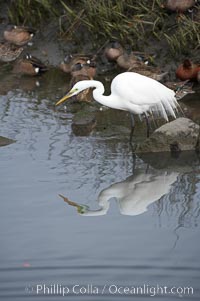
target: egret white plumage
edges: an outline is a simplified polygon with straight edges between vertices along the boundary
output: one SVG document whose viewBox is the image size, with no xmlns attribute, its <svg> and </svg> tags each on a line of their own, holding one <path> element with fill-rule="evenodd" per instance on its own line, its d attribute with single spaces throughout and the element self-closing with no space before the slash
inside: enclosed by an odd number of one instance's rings
<svg viewBox="0 0 200 301">
<path fill-rule="evenodd" d="M 147 137 L 149 134 L 149 127 L 148 116 L 151 115 L 155 116 L 157 115 L 163 117 L 167 121 L 169 121 L 168 116 L 176 117 L 176 113 L 179 106 L 175 97 L 175 92 L 154 79 L 132 72 L 125 72 L 116 76 L 111 83 L 111 94 L 108 96 L 103 95 L 105 90 L 103 85 L 100 81 L 92 80 L 84 80 L 76 83 L 66 95 L 55 104 L 58 105 L 73 96 L 88 88 L 95 88 L 93 91 L 93 96 L 96 101 L 105 106 L 115 109 L 129 111 L 131 115 L 132 130 L 131 135 L 132 136 L 135 125 L 133 114 L 140 115 L 138 116 L 144 115 L 146 120 L 147 128 Z"/>
</svg>

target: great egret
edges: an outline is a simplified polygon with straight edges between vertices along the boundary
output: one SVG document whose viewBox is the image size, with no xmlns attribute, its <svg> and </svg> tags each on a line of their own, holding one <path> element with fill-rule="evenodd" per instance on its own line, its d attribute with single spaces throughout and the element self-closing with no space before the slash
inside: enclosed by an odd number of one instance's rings
<svg viewBox="0 0 200 301">
<path fill-rule="evenodd" d="M 178 108 L 178 104 L 175 97 L 175 92 L 155 80 L 133 72 L 125 72 L 116 76 L 111 83 L 111 94 L 108 96 L 103 95 L 104 91 L 104 86 L 100 81 L 92 80 L 84 80 L 76 83 L 68 93 L 55 104 L 58 105 L 73 96 L 88 88 L 95 88 L 93 92 L 93 96 L 95 100 L 105 106 L 116 109 L 127 111 L 131 113 L 131 122 L 132 126 L 131 135 L 131 140 L 135 125 L 133 114 L 144 115 L 146 120 L 147 128 L 147 136 L 149 136 L 149 128 L 148 115 L 150 114 L 162 116 L 168 122 L 168 116 L 170 115 L 176 118 L 176 111 Z"/>
</svg>

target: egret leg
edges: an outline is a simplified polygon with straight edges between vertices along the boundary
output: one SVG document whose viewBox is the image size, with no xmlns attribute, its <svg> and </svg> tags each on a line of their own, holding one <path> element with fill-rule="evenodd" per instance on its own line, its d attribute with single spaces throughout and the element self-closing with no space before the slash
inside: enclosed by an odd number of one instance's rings
<svg viewBox="0 0 200 301">
<path fill-rule="evenodd" d="M 135 128 L 135 121 L 133 113 L 130 113 L 131 121 L 131 127 L 130 140 L 130 144 L 132 144 L 132 140 Z"/>
<path fill-rule="evenodd" d="M 158 128 L 159 126 L 157 121 L 154 117 L 154 115 L 152 111 L 150 111 L 152 122 L 153 120 L 154 128 Z"/>
<path fill-rule="evenodd" d="M 159 124 L 157 120 L 155 119 L 154 118 L 154 122 L 156 129 L 159 127 Z"/>
<path fill-rule="evenodd" d="M 134 175 L 136 164 L 136 155 L 134 150 L 132 153 L 133 164 L 132 168 L 132 172 Z"/>
<path fill-rule="evenodd" d="M 150 126 L 148 116 L 145 114 L 144 113 L 146 123 L 147 131 L 147 138 L 149 138 L 150 132 Z"/>
</svg>

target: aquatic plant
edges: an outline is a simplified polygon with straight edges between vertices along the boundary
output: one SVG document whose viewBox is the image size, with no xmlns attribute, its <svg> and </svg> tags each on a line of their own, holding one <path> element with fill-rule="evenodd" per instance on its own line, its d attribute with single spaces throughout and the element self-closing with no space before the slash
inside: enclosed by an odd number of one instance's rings
<svg viewBox="0 0 200 301">
<path fill-rule="evenodd" d="M 156 32 L 160 30 L 164 24 L 164 20 L 163 16 L 166 14 L 161 7 L 161 0 L 154 0 L 153 2 L 145 0 L 139 1 L 134 1 L 130 0 L 124 1 L 108 1 L 102 0 L 98 1 L 92 0 L 81 0 L 79 3 L 79 11 L 77 11 L 77 7 L 73 8 L 66 4 L 66 1 L 60 0 L 67 14 L 72 26 L 78 23 L 84 25 L 89 32 L 93 39 L 105 38 L 116 39 L 125 42 L 127 42 L 132 45 L 137 42 L 142 40 L 150 34 L 156 35 Z M 68 28 L 66 32 L 69 32 Z"/>
<path fill-rule="evenodd" d="M 50 17 L 58 15 L 58 13 L 57 9 L 55 5 L 55 1 L 51 0 L 20 0 L 16 1 L 12 1 L 8 2 L 8 14 L 9 18 L 12 23 L 17 25 L 21 24 L 25 25 L 38 26 L 38 25 L 41 21 L 46 19 Z"/>
<path fill-rule="evenodd" d="M 195 50 L 196 49 L 200 47 L 200 22 L 196 21 L 185 15 L 182 15 L 178 21 L 173 28 L 167 30 L 169 31 L 164 33 L 166 39 L 169 45 L 173 55 L 179 55 L 182 53 L 186 55 L 188 55 L 189 54 L 191 49 Z"/>
<path fill-rule="evenodd" d="M 137 48 L 146 47 L 149 41 L 155 40 L 164 41 L 169 47 L 172 54 L 179 54 L 195 47 L 199 47 L 200 43 L 200 21 L 194 19 L 194 14 L 199 14 L 199 6 L 197 5 L 194 9 L 194 13 L 187 13 L 180 16 L 177 13 L 171 14 L 163 7 L 163 0 L 156 0 L 150 1 L 144 0 L 138 1 L 134 0 L 120 1 L 115 0 L 111 1 L 99 0 L 100 1 L 90 0 L 83 0 L 79 1 L 78 6 L 70 7 L 64 0 L 60 0 L 71 26 L 65 29 L 64 23 L 60 22 L 60 27 L 64 35 L 77 35 L 77 29 L 82 25 L 89 33 L 93 40 L 98 40 L 113 39 L 118 40 L 124 44 L 128 44 Z"/>
<path fill-rule="evenodd" d="M 197 3 L 192 12 L 180 15 L 176 12 L 170 13 L 163 7 L 163 0 L 143 0 L 139 1 L 135 0 L 128 0 L 124 1 L 114 0 L 110 1 L 100 0 L 82 0 L 78 1 L 74 0 L 61 0 L 57 1 L 49 0 L 23 0 L 13 1 L 9 0 L 7 5 L 9 17 L 12 23 L 36 26 L 38 27 L 42 22 L 50 18 L 56 17 L 58 27 L 61 38 L 70 39 L 83 43 L 89 38 L 96 46 L 101 45 L 107 40 L 113 39 L 120 41 L 124 45 L 128 45 L 139 50 L 143 50 L 157 41 L 162 41 L 166 47 L 170 49 L 172 55 L 189 52 L 200 45 L 200 19 L 195 17 L 200 14 L 200 5 Z"/>
</svg>

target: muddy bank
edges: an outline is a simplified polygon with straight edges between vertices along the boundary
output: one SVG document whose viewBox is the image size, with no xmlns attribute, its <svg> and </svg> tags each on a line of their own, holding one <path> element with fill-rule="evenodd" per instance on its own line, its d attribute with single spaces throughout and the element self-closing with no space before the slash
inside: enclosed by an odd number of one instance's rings
<svg viewBox="0 0 200 301">
<path fill-rule="evenodd" d="M 193 32 L 194 26 L 196 31 L 199 27 L 199 21 L 197 15 L 199 15 L 199 4 L 179 17 L 177 13 L 166 10 L 163 6 L 163 1 L 156 1 L 153 6 L 150 2 L 141 1 L 141 4 L 133 1 L 132 5 L 136 8 L 131 7 L 129 1 L 125 4 L 118 1 L 119 7 L 109 4 L 106 9 L 108 13 L 112 12 L 112 17 L 107 16 L 110 27 L 109 31 L 105 26 L 105 21 L 101 11 L 101 1 L 97 4 L 90 2 L 91 7 L 86 7 L 90 5 L 82 0 L 80 4 L 75 1 L 65 1 L 54 4 L 50 14 L 50 8 L 43 11 L 44 7 L 41 7 L 41 20 L 37 14 L 38 3 L 32 2 L 32 8 L 27 5 L 26 15 L 24 17 L 17 11 L 18 5 L 8 1 L 7 3 L 0 3 L 1 8 L 0 23 L 0 39 L 3 40 L 3 32 L 7 25 L 16 21 L 21 25 L 23 20 L 23 25 L 36 27 L 36 34 L 33 40 L 33 46 L 26 46 L 23 53 L 29 52 L 50 65 L 58 66 L 63 59 L 67 54 L 74 53 L 98 54 L 97 58 L 100 73 L 105 62 L 102 57 L 103 49 L 99 53 L 100 47 L 113 39 L 119 41 L 127 52 L 134 51 L 141 51 L 145 52 L 151 56 L 151 64 L 160 67 L 169 72 L 169 78 L 174 79 L 176 66 L 186 57 L 198 62 L 199 57 L 198 32 Z M 177 29 L 178 34 L 185 29 L 185 41 L 177 34 L 177 42 L 173 35 Z M 120 9 L 122 15 L 119 23 L 115 17 L 115 12 Z M 138 19 L 139 13 L 143 13 L 143 18 Z M 33 16 L 28 18 L 31 10 Z M 86 5 L 81 12 L 82 4 Z M 111 64 L 110 69 L 117 67 Z M 116 28 L 115 24 L 122 24 Z M 129 24 L 127 28 L 125 26 L 126 22 Z M 118 68 L 117 72 L 123 71 Z M 190 22 L 193 18 L 194 23 Z M 33 9 L 35 4 L 35 12 Z"/>
<path fill-rule="evenodd" d="M 49 106 L 54 109 L 55 102 L 70 89 L 71 76 L 57 69 L 59 65 L 66 55 L 78 53 L 96 55 L 97 65 L 97 74 L 96 78 L 100 80 L 105 84 L 107 95 L 110 91 L 110 83 L 113 77 L 124 70 L 116 64 L 105 59 L 104 54 L 104 50 L 106 46 L 112 39 L 109 33 L 103 35 L 100 31 L 98 37 L 92 34 L 84 24 L 78 22 L 77 27 L 67 27 L 67 15 L 66 10 L 61 10 L 60 15 L 55 18 L 45 19 L 36 25 L 36 33 L 30 45 L 25 45 L 21 58 L 25 53 L 30 53 L 44 62 L 49 68 L 47 74 L 37 77 L 29 78 L 16 75 L 9 75 L 14 63 L 0 65 L 0 91 L 3 96 L 9 91 L 19 88 L 25 91 L 36 91 L 37 98 L 39 102 L 44 98 L 52 101 Z M 183 26 L 182 21 L 179 22 L 175 19 L 180 16 L 176 13 L 171 13 L 165 12 L 163 21 L 164 25 L 160 27 L 159 37 L 154 34 L 149 34 L 148 38 L 146 32 L 141 31 L 140 37 L 134 36 L 131 28 L 128 29 L 127 38 L 120 38 L 116 32 L 114 40 L 119 40 L 126 52 L 137 51 L 144 52 L 150 60 L 149 62 L 150 66 L 159 67 L 168 72 L 166 80 L 175 81 L 175 71 L 178 65 L 186 56 L 194 61 L 198 61 L 199 57 L 199 46 L 197 40 L 192 41 L 191 45 L 195 44 L 195 47 L 183 47 L 176 53 L 172 53 L 170 46 L 164 35 L 166 28 L 179 27 Z M 68 105 L 67 111 L 73 114 L 72 130 L 75 135 L 80 136 L 88 135 L 94 132 L 98 135 L 106 137 L 120 136 L 123 132 L 127 137 L 128 142 L 129 128 L 129 116 L 120 112 L 118 120 L 112 125 L 118 113 L 112 114 L 110 109 L 108 112 L 99 112 L 99 106 L 95 103 L 95 113 L 90 110 L 90 106 L 86 104 L 84 109 L 76 104 Z M 0 29 L 0 38 L 3 42 L 3 32 L 11 22 L 8 16 L 7 4 L 4 4 L 4 9 L 1 10 Z M 192 106 L 186 104 L 186 117 L 189 110 L 191 119 L 199 120 L 199 114 L 197 117 L 197 111 L 198 105 Z M 61 31 L 58 21 L 62 14 L 64 15 L 65 27 L 66 32 Z M 187 12 L 182 18 L 191 18 L 191 13 Z M 200 98 L 194 94 L 189 99 Z M 32 25 L 25 19 L 25 25 Z M 144 138 L 145 129 L 140 137 Z M 198 83 L 193 89 L 199 89 Z M 63 113 L 63 107 L 57 110 Z M 140 127 L 144 129 L 143 123 Z M 133 36 L 132 42 L 129 40 Z M 143 29 L 147 30 L 146 25 Z M 72 21 L 72 15 L 69 19 Z M 120 125 L 117 123 L 120 119 Z M 105 118 L 105 122 L 101 120 Z M 140 133 L 136 133 L 139 137 Z"/>
</svg>

